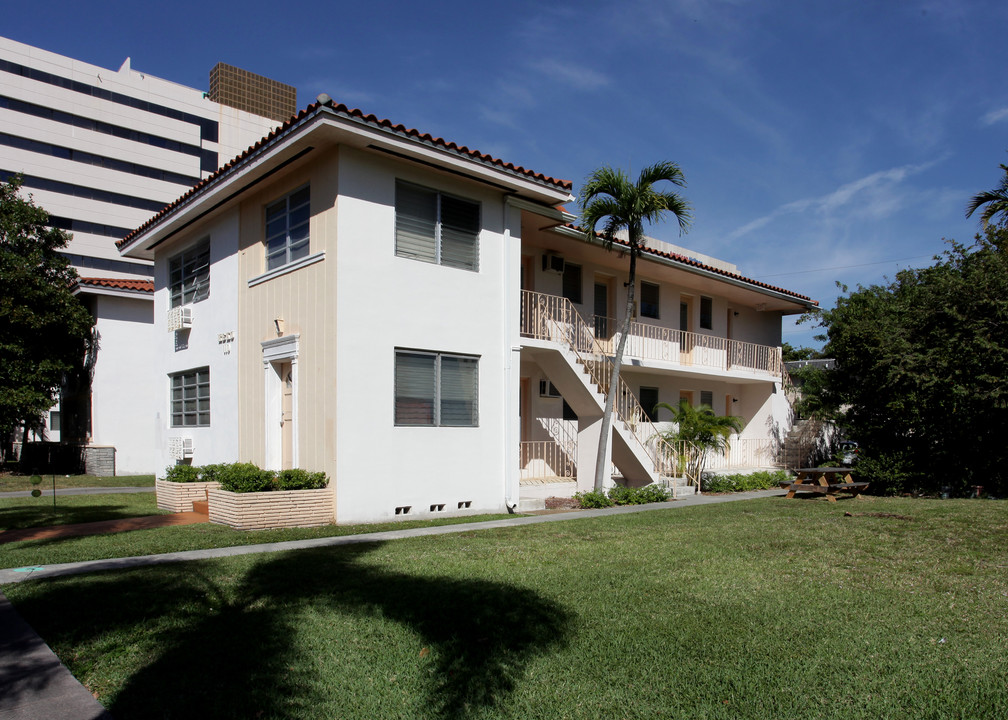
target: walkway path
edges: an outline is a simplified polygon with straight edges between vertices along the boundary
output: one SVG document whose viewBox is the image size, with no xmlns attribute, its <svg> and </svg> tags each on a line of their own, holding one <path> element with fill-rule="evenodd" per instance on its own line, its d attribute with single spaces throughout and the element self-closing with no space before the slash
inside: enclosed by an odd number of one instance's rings
<svg viewBox="0 0 1008 720">
<path fill-rule="evenodd" d="M 44 540 L 102 534 L 180 525 L 184 525 L 209 522 L 207 512 L 180 512 L 168 514 L 125 518 L 102 521 L 0 531 L 0 544 L 28 540 Z"/>
<path fill-rule="evenodd" d="M 26 622 L 17 614 L 4 595 L 0 592 L 0 716 L 6 720 L 43 720 L 51 718 L 73 718 L 77 720 L 111 720 L 111 716 L 71 674 Z M 93 572 L 239 555 L 386 541 L 403 538 L 456 533 L 656 510 L 673 510 L 686 507 L 784 495 L 785 490 L 769 490 L 725 495 L 694 496 L 673 502 L 517 517 L 502 520 L 388 531 L 375 533 L 162 554 L 0 570 L 0 585 L 26 580 L 75 575 Z"/>
</svg>

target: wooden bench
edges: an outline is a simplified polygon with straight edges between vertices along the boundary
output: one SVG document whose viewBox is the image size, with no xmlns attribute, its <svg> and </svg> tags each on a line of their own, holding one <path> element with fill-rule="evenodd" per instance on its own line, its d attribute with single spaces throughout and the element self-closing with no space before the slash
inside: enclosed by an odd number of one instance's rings
<svg viewBox="0 0 1008 720">
<path fill-rule="evenodd" d="M 788 489 L 787 498 L 793 498 L 797 492 L 804 492 L 824 494 L 830 502 L 835 502 L 837 493 L 848 493 L 855 497 L 868 488 L 869 483 L 862 481 L 854 481 L 851 476 L 851 468 L 823 467 L 825 468 L 802 468 L 797 470 L 797 478 L 792 482 L 781 482 L 781 486 Z"/>
</svg>

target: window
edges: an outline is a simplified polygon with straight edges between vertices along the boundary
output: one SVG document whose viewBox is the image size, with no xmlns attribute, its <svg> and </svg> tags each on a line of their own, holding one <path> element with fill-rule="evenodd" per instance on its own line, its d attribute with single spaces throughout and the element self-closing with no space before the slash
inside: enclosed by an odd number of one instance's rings
<svg viewBox="0 0 1008 720">
<path fill-rule="evenodd" d="M 478 357 L 406 350 L 395 350 L 395 424 L 403 426 L 465 426 L 474 427 L 478 425 Z"/>
<path fill-rule="evenodd" d="M 209 267 L 210 243 L 208 238 L 170 260 L 169 265 L 169 284 L 171 304 L 172 308 L 201 301 L 209 297 L 210 279 Z"/>
<path fill-rule="evenodd" d="M 171 387 L 171 427 L 204 427 L 210 425 L 210 372 L 208 367 L 197 369 L 170 375 Z"/>
<path fill-rule="evenodd" d="M 659 403 L 658 394 L 658 388 L 654 387 L 642 387 L 640 389 L 639 399 L 643 410 L 647 419 L 653 422 L 657 421 L 657 414 L 654 407 Z"/>
<path fill-rule="evenodd" d="M 305 186 L 266 206 L 266 271 L 284 266 L 309 254 L 310 186 Z"/>
<path fill-rule="evenodd" d="M 640 316 L 657 319 L 659 318 L 659 285 L 642 281 L 640 293 Z"/>
<path fill-rule="evenodd" d="M 705 406 L 713 409 L 713 391 L 700 391 L 700 402 L 701 406 Z"/>
<path fill-rule="evenodd" d="M 568 404 L 566 400 L 562 400 L 562 419 L 566 421 L 578 421 L 578 416 L 574 411 Z"/>
<path fill-rule="evenodd" d="M 562 281 L 562 295 L 574 304 L 582 304 L 582 270 L 581 266 L 570 263 L 565 263 Z"/>
<path fill-rule="evenodd" d="M 436 191 L 402 182 L 396 182 L 396 255 L 446 266 L 479 271 L 479 247 L 480 207 L 478 203 L 446 195 Z"/>
<path fill-rule="evenodd" d="M 54 432 L 60 432 L 61 428 L 61 416 L 60 411 L 51 411 L 49 418 L 49 429 Z"/>
<path fill-rule="evenodd" d="M 712 298 L 701 296 L 700 303 L 700 327 L 703 329 L 712 329 Z"/>
</svg>

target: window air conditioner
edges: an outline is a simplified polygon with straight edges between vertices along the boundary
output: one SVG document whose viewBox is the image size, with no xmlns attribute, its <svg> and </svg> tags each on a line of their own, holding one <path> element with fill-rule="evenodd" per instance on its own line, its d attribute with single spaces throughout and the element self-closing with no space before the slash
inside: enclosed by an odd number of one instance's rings
<svg viewBox="0 0 1008 720">
<path fill-rule="evenodd" d="M 191 458 L 193 455 L 193 442 L 192 438 L 182 438 L 182 458 Z"/>
<path fill-rule="evenodd" d="M 540 397 L 551 398 L 560 398 L 561 394 L 551 382 L 547 380 L 540 380 L 539 389 L 539 393 Z"/>
<path fill-rule="evenodd" d="M 169 456 L 173 459 L 177 460 L 181 460 L 193 457 L 193 443 L 191 438 L 172 437 L 168 439 Z"/>
<path fill-rule="evenodd" d="M 192 308 L 187 306 L 182 306 L 173 308 L 168 312 L 167 321 L 168 331 L 175 331 L 191 327 L 192 323 Z"/>
<path fill-rule="evenodd" d="M 563 256 L 553 253 L 544 253 L 542 263 L 542 268 L 544 272 L 550 272 L 556 274 L 563 274 L 565 267 L 565 261 Z"/>
</svg>

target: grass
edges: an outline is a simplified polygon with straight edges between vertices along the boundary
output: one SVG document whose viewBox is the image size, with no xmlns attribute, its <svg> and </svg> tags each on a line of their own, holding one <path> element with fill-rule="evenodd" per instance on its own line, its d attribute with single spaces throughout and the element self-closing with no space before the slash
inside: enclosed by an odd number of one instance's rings
<svg viewBox="0 0 1008 720">
<path fill-rule="evenodd" d="M 61 475 L 41 474 L 42 482 L 38 487 L 44 491 L 52 489 L 53 478 L 55 477 L 57 492 L 61 489 L 93 487 L 130 487 L 135 486 L 154 487 L 155 481 L 154 475 L 128 475 L 109 477 L 89 475 Z M 8 473 L 0 473 L 0 492 L 29 491 L 35 487 L 31 482 L 31 475 L 24 475 Z"/>
<path fill-rule="evenodd" d="M 872 498 L 836 503 L 773 498 L 348 547 L 232 558 L 8 585 L 3 590 L 67 665 L 120 720 L 149 717 L 380 718 L 434 717 L 495 718 L 983 718 L 1008 716 L 1008 519 L 1003 502 Z"/>
<path fill-rule="evenodd" d="M 504 518 L 509 515 L 482 515 L 359 525 L 332 525 L 314 528 L 295 528 L 255 531 L 241 531 L 209 523 L 150 529 L 112 534 L 58 539 L 29 540 L 0 544 L 0 568 L 18 567 L 212 548 L 336 536 Z M 57 513 L 53 514 L 52 497 L 0 499 L 0 530 L 163 514 L 156 506 L 155 494 L 111 494 L 57 497 Z"/>
</svg>

